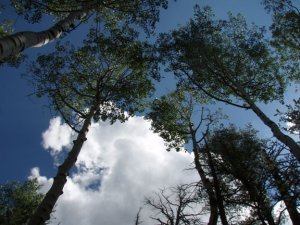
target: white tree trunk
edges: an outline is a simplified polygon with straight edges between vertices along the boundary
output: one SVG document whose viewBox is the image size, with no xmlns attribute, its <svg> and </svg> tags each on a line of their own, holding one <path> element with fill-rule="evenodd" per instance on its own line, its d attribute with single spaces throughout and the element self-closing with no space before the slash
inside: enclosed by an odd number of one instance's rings
<svg viewBox="0 0 300 225">
<path fill-rule="evenodd" d="M 76 21 L 76 20 L 80 20 L 86 16 L 88 12 L 84 11 L 73 12 L 69 14 L 66 18 L 61 20 L 52 27 L 44 31 L 36 32 L 27 31 L 23 32 L 19 32 L 5 37 L 0 39 L 0 60 L 6 57 L 17 54 L 23 51 L 24 49 L 32 47 L 40 47 L 60 37 L 66 31 L 70 30 Z"/>
<path fill-rule="evenodd" d="M 77 138 L 74 142 L 73 149 L 69 152 L 68 156 L 63 163 L 58 167 L 58 171 L 54 179 L 52 186 L 46 194 L 43 200 L 27 225 L 43 225 L 50 217 L 50 215 L 53 210 L 55 204 L 61 194 L 63 194 L 63 188 L 67 181 L 67 177 L 70 170 L 75 164 L 84 142 L 86 141 L 86 136 L 97 107 L 93 106 L 95 107 L 91 107 L 90 111 L 87 116 L 79 133 Z"/>
</svg>

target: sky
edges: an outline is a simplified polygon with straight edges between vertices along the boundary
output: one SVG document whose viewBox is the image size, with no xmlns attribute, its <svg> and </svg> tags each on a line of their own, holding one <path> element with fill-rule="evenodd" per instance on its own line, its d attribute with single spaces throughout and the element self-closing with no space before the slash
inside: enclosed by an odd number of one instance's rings
<svg viewBox="0 0 300 225">
<path fill-rule="evenodd" d="M 118 123 L 111 125 L 101 122 L 93 124 L 73 172 L 69 178 L 63 194 L 59 200 L 55 210 L 55 219 L 52 224 L 59 222 L 64 225 L 80 224 L 85 225 L 92 225 L 96 224 L 107 225 L 121 224 L 126 225 L 132 224 L 139 207 L 143 205 L 143 198 L 161 188 L 198 180 L 195 171 L 185 170 L 191 167 L 193 156 L 187 152 L 166 152 L 166 148 L 161 138 L 150 130 L 150 122 L 144 120 L 142 116 L 137 116 L 124 123 Z M 47 99 L 36 99 L 32 93 L 32 86 L 21 76 L 26 73 L 25 62 L 19 69 L 14 68 L 0 67 L 0 184 L 13 180 L 23 180 L 34 177 L 43 185 L 42 192 L 46 191 L 66 151 L 70 148 L 74 135 L 68 127 L 56 114 L 47 108 Z M 168 10 L 161 12 L 161 19 L 157 25 L 156 32 L 166 32 L 186 23 L 193 14 L 193 7 L 196 3 L 202 6 L 209 4 L 213 9 L 218 18 L 225 18 L 229 10 L 235 13 L 241 12 L 249 22 L 254 22 L 259 25 L 270 25 L 270 16 L 266 14 L 259 0 L 180 0 L 176 2 L 170 2 Z M 262 134 L 266 136 L 270 135 L 268 129 L 263 126 L 253 113 L 226 106 L 224 110 L 229 116 L 230 121 L 240 126 L 251 123 L 260 128 Z M 52 22 L 48 19 L 37 25 L 26 24 L 21 17 L 15 16 L 11 10 L 6 10 L 3 15 L 17 20 L 15 27 L 15 31 L 47 29 Z M 38 53 L 44 53 L 53 49 L 54 43 L 50 43 L 47 47 L 30 49 L 25 52 L 32 58 Z M 172 88 L 171 81 L 167 79 L 170 74 L 165 74 L 167 80 L 157 85 L 159 93 L 166 92 Z M 66 39 L 77 43 L 85 33 L 80 29 L 69 34 Z M 275 113 L 277 105 L 263 106 L 266 113 L 271 116 Z M 143 207 L 142 215 L 145 219 L 152 211 Z M 145 221 L 145 225 L 153 223 Z"/>
</svg>

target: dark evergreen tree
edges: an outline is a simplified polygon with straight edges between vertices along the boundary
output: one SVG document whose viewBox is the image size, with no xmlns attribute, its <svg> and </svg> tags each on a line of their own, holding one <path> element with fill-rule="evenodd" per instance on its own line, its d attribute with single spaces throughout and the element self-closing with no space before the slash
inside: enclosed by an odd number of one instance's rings
<svg viewBox="0 0 300 225">
<path fill-rule="evenodd" d="M 234 185 L 240 191 L 235 193 L 237 197 L 231 198 L 225 198 L 227 203 L 227 201 L 238 204 L 250 206 L 253 210 L 252 217 L 248 218 L 248 222 L 258 220 L 262 223 L 274 224 L 282 221 L 280 215 L 277 219 L 277 215 L 272 215 L 273 206 L 283 201 L 294 225 L 298 224 L 300 215 L 297 209 L 299 198 L 297 187 L 300 177 L 295 172 L 295 168 L 299 169 L 299 164 L 297 160 L 287 152 L 286 147 L 282 144 L 273 141 L 263 140 L 258 138 L 255 130 L 250 127 L 246 129 L 238 131 L 234 126 L 228 128 L 221 128 L 214 131 L 208 139 L 206 146 L 210 148 L 216 155 L 217 167 L 218 174 L 224 177 L 232 176 L 232 180 L 236 179 Z M 294 177 L 285 178 L 286 175 Z"/>
<path fill-rule="evenodd" d="M 272 213 L 272 202 L 268 195 L 268 189 L 267 185 L 268 171 L 263 163 L 262 156 L 262 150 L 261 145 L 255 138 L 255 133 L 250 129 L 239 132 L 233 127 L 216 130 L 213 132 L 212 136 L 208 138 L 207 145 L 214 153 L 220 155 L 221 159 L 218 170 L 222 173 L 233 176 L 233 178 L 240 182 L 239 188 L 242 190 L 242 194 L 240 195 L 239 204 L 248 204 L 254 210 L 251 217 L 255 217 L 263 224 L 275 225 L 276 223 Z"/>
</svg>

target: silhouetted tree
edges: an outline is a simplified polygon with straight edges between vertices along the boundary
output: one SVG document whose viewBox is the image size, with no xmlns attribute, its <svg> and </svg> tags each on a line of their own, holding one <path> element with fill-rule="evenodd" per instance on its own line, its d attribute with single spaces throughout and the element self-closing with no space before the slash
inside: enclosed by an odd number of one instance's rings
<svg viewBox="0 0 300 225">
<path fill-rule="evenodd" d="M 261 144 L 256 140 L 254 131 L 249 129 L 238 132 L 234 127 L 230 127 L 214 131 L 212 135 L 207 142 L 210 149 L 215 153 L 220 155 L 222 159 L 222 163 L 220 163 L 219 171 L 225 172 L 231 175 L 236 179 L 241 182 L 240 188 L 244 189 L 247 193 L 246 198 L 240 201 L 250 202 L 257 216 L 261 223 L 266 224 L 265 220 L 270 225 L 276 225 L 272 212 L 272 202 L 268 195 L 267 183 L 268 171 L 263 163 L 262 156 L 262 151 Z"/>
<path fill-rule="evenodd" d="M 300 166 L 297 160 L 291 155 L 287 151 L 285 146 L 275 141 L 269 141 L 265 146 L 266 151 L 263 155 L 263 161 L 265 164 L 271 175 L 270 177 L 271 185 L 278 190 L 273 198 L 278 201 L 284 201 L 285 205 L 293 225 L 300 225 L 300 214 L 298 210 L 300 197 L 300 191 L 299 187 L 300 183 Z"/>
<path fill-rule="evenodd" d="M 151 219 L 155 220 L 158 224 L 163 225 L 195 225 L 201 223 L 201 215 L 204 213 L 201 213 L 201 200 L 198 193 L 197 188 L 193 185 L 178 185 L 178 186 L 166 189 L 162 189 L 151 197 L 146 197 L 145 204 L 151 208 L 155 211 L 155 216 L 151 216 Z"/>
</svg>

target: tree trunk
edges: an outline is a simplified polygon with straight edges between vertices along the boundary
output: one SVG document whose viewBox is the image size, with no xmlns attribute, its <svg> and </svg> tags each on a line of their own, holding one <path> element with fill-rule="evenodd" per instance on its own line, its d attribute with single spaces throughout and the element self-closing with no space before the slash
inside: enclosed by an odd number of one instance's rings
<svg viewBox="0 0 300 225">
<path fill-rule="evenodd" d="M 217 225 L 218 217 L 218 206 L 216 197 L 212 185 L 206 176 L 204 170 L 203 170 L 200 162 L 199 147 L 196 141 L 196 139 L 194 131 L 192 131 L 192 137 L 193 147 L 194 159 L 195 167 L 199 175 L 207 194 L 208 194 L 210 207 L 210 214 L 209 221 L 207 225 Z"/>
<path fill-rule="evenodd" d="M 86 136 L 96 109 L 99 106 L 92 106 L 87 116 L 79 133 L 77 138 L 74 142 L 73 149 L 69 152 L 68 156 L 63 163 L 58 167 L 58 171 L 55 177 L 52 185 L 50 189 L 46 194 L 43 200 L 27 225 L 42 225 L 48 220 L 56 202 L 61 194 L 63 194 L 63 189 L 67 181 L 67 177 L 70 170 L 75 164 L 75 163 L 83 145 L 86 140 Z"/>
<path fill-rule="evenodd" d="M 298 161 L 300 162 L 300 146 L 289 136 L 284 134 L 280 129 L 277 124 L 268 117 L 261 111 L 259 107 L 257 107 L 255 103 L 251 100 L 247 94 L 243 92 L 243 96 L 244 100 L 248 103 L 250 107 L 253 111 L 262 121 L 262 122 L 270 128 L 273 134 L 278 140 L 284 144 L 289 148 L 291 153 L 295 156 Z"/>
<path fill-rule="evenodd" d="M 229 225 L 226 215 L 226 213 L 224 205 L 224 200 L 221 191 L 219 180 L 216 173 L 213 161 L 211 154 L 207 145 L 206 146 L 206 151 L 208 159 L 208 164 L 210 168 L 212 177 L 213 177 L 214 187 L 216 195 L 217 202 L 219 211 L 220 218 L 223 225 Z"/>
<path fill-rule="evenodd" d="M 20 32 L 10 35 L 0 39 L 0 60 L 6 57 L 17 54 L 23 51 L 24 49 L 32 47 L 40 47 L 58 38 L 65 32 L 69 30 L 74 24 L 76 20 L 80 20 L 86 16 L 88 11 L 83 10 L 81 11 L 73 12 L 69 14 L 66 18 L 61 20 L 52 27 L 44 31 L 38 32 L 29 32 L 31 31 Z"/>
<path fill-rule="evenodd" d="M 297 209 L 297 201 L 296 197 L 291 196 L 289 192 L 289 188 L 287 184 L 281 178 L 279 169 L 275 161 L 270 158 L 265 152 L 263 152 L 264 156 L 267 161 L 268 166 L 273 177 L 275 182 L 275 184 L 280 194 L 281 199 L 283 200 L 285 204 L 291 220 L 293 224 L 294 225 L 300 225 L 300 214 Z"/>
</svg>

